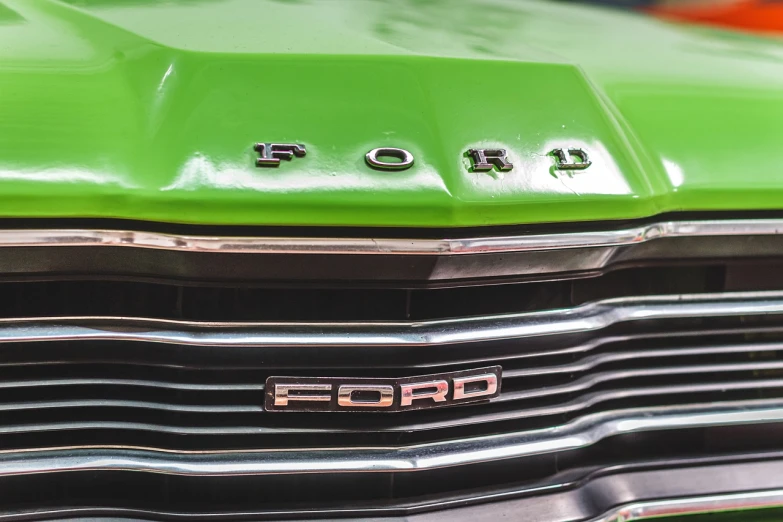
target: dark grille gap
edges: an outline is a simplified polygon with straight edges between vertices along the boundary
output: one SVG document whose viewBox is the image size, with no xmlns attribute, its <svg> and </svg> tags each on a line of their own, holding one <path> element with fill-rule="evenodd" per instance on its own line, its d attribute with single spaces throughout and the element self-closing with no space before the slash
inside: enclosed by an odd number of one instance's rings
<svg viewBox="0 0 783 522">
<path fill-rule="evenodd" d="M 204 321 L 305 321 L 420 320 L 520 312 L 559 308 L 612 297 L 689 293 L 694 294 L 723 291 L 726 280 L 726 266 L 668 266 L 625 269 L 588 279 L 433 289 L 375 288 L 267 288 L 247 286 L 197 286 L 131 281 L 85 281 L 59 280 L 31 282 L 0 283 L 0 318 L 83 315 L 98 316 L 127 316 Z M 733 291 L 743 291 L 743 280 L 733 268 L 731 282 Z M 743 265 L 742 271 L 752 272 L 758 268 L 753 265 Z M 749 276 L 747 286 L 755 290 L 756 282 Z M 765 271 L 774 269 L 765 264 Z"/>
</svg>

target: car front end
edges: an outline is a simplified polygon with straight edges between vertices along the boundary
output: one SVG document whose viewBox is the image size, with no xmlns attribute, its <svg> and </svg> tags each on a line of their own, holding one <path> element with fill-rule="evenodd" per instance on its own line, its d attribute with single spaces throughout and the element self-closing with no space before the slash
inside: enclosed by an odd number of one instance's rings
<svg viewBox="0 0 783 522">
<path fill-rule="evenodd" d="M 679 24 L 596 5 L 543 1 L 1 0 L 0 5 L 0 442 L 0 515 L 9 520 L 105 518 L 176 520 L 360 518 L 432 521 L 445 519 L 621 522 L 646 519 L 773 520 L 783 503 L 783 223 L 783 172 L 776 157 L 783 133 L 783 44 L 780 39 Z"/>
</svg>

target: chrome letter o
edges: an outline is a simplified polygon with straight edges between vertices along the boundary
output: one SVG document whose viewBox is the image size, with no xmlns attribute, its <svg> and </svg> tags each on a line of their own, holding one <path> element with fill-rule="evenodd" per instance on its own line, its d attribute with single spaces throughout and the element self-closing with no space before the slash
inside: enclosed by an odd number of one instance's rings
<svg viewBox="0 0 783 522">
<path fill-rule="evenodd" d="M 410 168 L 414 162 L 414 156 L 408 151 L 403 149 L 387 147 L 373 149 L 366 154 L 366 161 L 369 166 L 375 169 L 382 170 L 404 170 Z M 387 162 L 381 161 L 377 158 L 384 156 L 398 158 L 401 162 Z"/>
</svg>

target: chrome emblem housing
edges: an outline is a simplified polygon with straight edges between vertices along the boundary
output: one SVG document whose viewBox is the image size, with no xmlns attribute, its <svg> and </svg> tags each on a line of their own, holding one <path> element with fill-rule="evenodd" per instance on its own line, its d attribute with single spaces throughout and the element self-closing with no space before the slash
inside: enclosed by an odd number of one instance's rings
<svg viewBox="0 0 783 522">
<path fill-rule="evenodd" d="M 488 400 L 499 395 L 502 369 L 499 365 L 477 369 L 404 378 L 311 377 L 270 377 L 266 380 L 265 393 L 265 410 L 272 412 L 279 411 L 318 412 L 359 411 L 396 412 L 456 405 Z"/>
</svg>

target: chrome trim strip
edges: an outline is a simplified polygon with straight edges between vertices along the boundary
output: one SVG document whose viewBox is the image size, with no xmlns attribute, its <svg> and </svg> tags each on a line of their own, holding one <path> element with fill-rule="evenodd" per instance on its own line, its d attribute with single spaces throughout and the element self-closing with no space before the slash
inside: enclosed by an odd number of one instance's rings
<svg viewBox="0 0 783 522">
<path fill-rule="evenodd" d="M 615 324 L 644 320 L 783 314 L 783 292 L 752 292 L 619 298 L 595 302 L 572 308 L 514 314 L 416 322 L 337 322 L 333 323 L 217 322 L 202 322 L 143 318 L 86 316 L 0 319 L 0 343 L 78 340 L 119 340 L 205 346 L 425 346 L 501 340 L 535 336 L 583 333 L 599 330 Z"/>
<path fill-rule="evenodd" d="M 360 514 L 374 516 L 373 520 L 404 521 L 428 520 L 427 512 L 458 508 L 480 503 L 508 501 L 521 492 L 511 491 L 497 494 L 490 494 L 442 501 L 436 500 L 406 508 L 380 508 L 376 507 L 307 509 L 280 511 L 235 511 L 185 512 L 132 508 L 98 507 L 70 507 L 58 509 L 19 511 L 0 514 L 0 520 L 41 519 L 73 520 L 99 516 L 134 520 L 167 519 L 197 520 L 208 519 L 265 519 L 269 516 L 332 517 L 355 517 Z M 643 501 L 626 504 L 587 522 L 627 522 L 693 515 L 779 508 L 783 508 L 783 489 L 751 490 L 738 493 L 692 496 L 651 501 Z M 552 486 L 526 489 L 523 494 L 545 494 L 555 490 L 565 488 L 566 484 L 557 484 Z M 407 516 L 387 515 L 389 511 L 410 512 Z M 544 522 L 558 519 L 554 517 L 540 521 Z"/>
<path fill-rule="evenodd" d="M 245 451 L 182 451 L 110 446 L 52 448 L 29 450 L 9 450 L 0 452 L 0 476 L 77 471 L 134 471 L 187 476 L 216 476 L 372 472 L 410 472 L 481 463 L 584 448 L 607 438 L 624 434 L 664 430 L 783 422 L 783 401 L 776 399 L 725 403 L 719 407 L 703 405 L 679 408 L 653 408 L 608 412 L 587 416 L 562 426 L 532 431 L 398 447 L 286 449 Z"/>
<path fill-rule="evenodd" d="M 0 230 L 0 247 L 47 247 L 58 246 L 81 247 L 109 246 L 192 252 L 291 254 L 344 254 L 451 255 L 545 251 L 578 248 L 612 248 L 638 244 L 662 238 L 698 238 L 736 236 L 774 236 L 783 234 L 783 219 L 732 220 L 668 221 L 615 230 L 491 237 L 477 237 L 460 239 L 345 238 L 293 237 L 233 237 L 182 235 L 128 230 L 86 229 L 30 229 Z"/>
<path fill-rule="evenodd" d="M 755 491 L 730 494 L 680 498 L 634 503 L 617 508 L 599 518 L 595 518 L 590 522 L 627 522 L 665 517 L 705 514 L 745 510 L 783 507 L 783 489 L 776 489 L 767 491 Z"/>
</svg>

